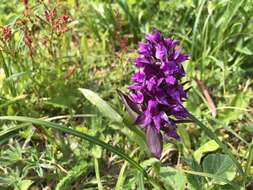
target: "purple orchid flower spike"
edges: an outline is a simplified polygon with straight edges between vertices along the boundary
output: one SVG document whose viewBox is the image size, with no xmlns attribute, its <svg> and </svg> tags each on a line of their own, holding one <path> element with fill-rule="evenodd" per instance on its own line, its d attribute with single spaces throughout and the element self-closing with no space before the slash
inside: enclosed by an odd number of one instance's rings
<svg viewBox="0 0 253 190">
<path fill-rule="evenodd" d="M 185 76 L 185 72 L 182 63 L 190 57 L 186 54 L 182 54 L 182 50 L 178 45 L 179 41 L 169 38 L 164 38 L 160 32 L 155 29 L 152 34 L 147 34 L 146 41 L 139 44 L 139 56 L 135 61 L 135 65 L 138 69 L 138 71 L 132 75 L 133 84 L 129 85 L 131 93 L 128 95 L 119 90 L 118 92 L 129 113 L 133 118 L 136 124 L 142 127 L 146 132 L 147 143 L 151 152 L 156 158 L 160 159 L 163 148 L 163 134 L 176 139 L 180 138 L 176 131 L 176 124 L 183 123 L 190 120 L 185 119 L 190 115 L 183 105 L 183 101 L 187 99 L 187 91 L 182 87 L 186 84 L 181 82 L 181 79 Z"/>
<path fill-rule="evenodd" d="M 132 101 L 125 93 L 118 89 L 117 90 L 117 91 L 121 99 L 125 106 L 127 111 L 131 117 L 132 117 L 135 122 L 136 120 L 141 113 L 141 110 L 140 105 L 137 104 Z"/>
<path fill-rule="evenodd" d="M 162 153 L 163 147 L 162 135 L 160 131 L 158 131 L 151 125 L 150 124 L 147 128 L 146 133 L 147 142 L 151 153 L 158 159 L 160 159 Z"/>
</svg>

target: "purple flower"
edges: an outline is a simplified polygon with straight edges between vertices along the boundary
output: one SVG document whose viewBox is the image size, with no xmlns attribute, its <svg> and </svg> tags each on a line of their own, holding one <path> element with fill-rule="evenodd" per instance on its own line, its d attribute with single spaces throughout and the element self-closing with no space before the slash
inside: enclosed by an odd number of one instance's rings
<svg viewBox="0 0 253 190">
<path fill-rule="evenodd" d="M 130 114 L 134 117 L 135 123 L 145 129 L 148 144 L 151 152 L 156 158 L 160 158 L 161 156 L 163 146 L 162 139 L 162 134 L 164 134 L 175 139 L 179 139 L 179 136 L 176 131 L 176 123 L 180 123 L 183 119 L 188 117 L 188 112 L 183 105 L 183 101 L 187 98 L 187 94 L 181 83 L 181 79 L 185 76 L 185 72 L 182 63 L 190 57 L 186 54 L 183 54 L 181 48 L 177 47 L 179 42 L 176 40 L 169 38 L 164 38 L 158 30 L 154 30 L 153 33 L 146 36 L 146 41 L 139 43 L 139 56 L 135 61 L 135 65 L 139 70 L 132 76 L 133 84 L 129 85 L 131 92 L 129 96 L 120 91 L 119 93 Z"/>
</svg>

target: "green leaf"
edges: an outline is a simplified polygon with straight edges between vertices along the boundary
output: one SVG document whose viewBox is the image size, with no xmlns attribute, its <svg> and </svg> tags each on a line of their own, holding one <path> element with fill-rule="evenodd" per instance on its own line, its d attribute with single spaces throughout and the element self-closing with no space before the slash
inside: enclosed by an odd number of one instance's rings
<svg viewBox="0 0 253 190">
<path fill-rule="evenodd" d="M 25 127 L 30 126 L 30 124 L 21 124 L 23 125 L 19 125 L 11 127 L 10 127 L 5 130 L 0 131 L 0 139 L 2 139 L 6 137 L 8 137 L 14 133 L 18 133 L 18 131 Z"/>
<path fill-rule="evenodd" d="M 144 183 L 144 178 L 143 173 L 140 173 L 139 171 L 138 175 L 138 179 L 137 177 L 138 181 L 138 186 L 139 188 L 137 189 L 141 190 L 145 190 Z"/>
<path fill-rule="evenodd" d="M 2 104 L 0 104 L 0 108 L 5 107 L 12 104 L 17 102 L 17 101 L 25 99 L 27 96 L 28 95 L 21 95 L 19 96 L 18 96 L 6 101 Z"/>
<path fill-rule="evenodd" d="M 210 138 L 216 141 L 216 142 L 219 146 L 231 159 L 234 163 L 237 168 L 242 176 L 246 176 L 245 175 L 243 171 L 242 167 L 239 162 L 235 157 L 233 154 L 226 145 L 221 142 L 221 141 L 213 131 L 207 127 L 199 120 L 194 116 L 190 114 L 189 118 L 193 120 L 203 131 L 204 129 L 205 134 Z"/>
<path fill-rule="evenodd" d="M 33 181 L 31 180 L 22 180 L 19 185 L 19 188 L 16 190 L 28 190 L 29 188 L 33 183 Z"/>
<path fill-rule="evenodd" d="M 252 55 L 253 54 L 251 50 L 247 47 L 237 47 L 236 50 L 237 51 L 243 54 L 248 55 Z"/>
<path fill-rule="evenodd" d="M 98 159 L 94 157 L 94 161 L 95 173 L 97 181 L 98 189 L 99 190 L 103 190 L 103 188 L 101 180 L 99 167 L 99 163 Z"/>
<path fill-rule="evenodd" d="M 239 184 L 236 186 L 228 184 L 226 185 L 215 185 L 213 189 L 216 190 L 245 190 L 245 188 L 240 184 Z"/>
<path fill-rule="evenodd" d="M 185 190 L 186 185 L 187 181 L 186 175 L 183 172 L 179 171 L 176 170 L 170 167 L 161 167 L 160 170 L 161 181 L 163 182 L 167 190 Z"/>
<path fill-rule="evenodd" d="M 79 176 L 80 176 L 88 171 L 90 167 L 90 163 L 89 165 L 86 161 L 79 161 L 76 165 L 69 170 L 66 176 L 65 176 L 61 179 L 60 180 L 56 186 L 55 190 L 67 190 L 71 189 L 72 184 L 77 180 L 78 180 Z"/>
<path fill-rule="evenodd" d="M 193 153 L 193 155 L 195 159 L 199 164 L 202 157 L 205 153 L 214 151 L 218 149 L 219 147 L 219 145 L 213 140 L 212 140 L 208 141 L 208 142 L 204 144 Z"/>
<path fill-rule="evenodd" d="M 216 175 L 217 176 L 227 179 L 228 181 L 232 181 L 235 178 L 236 174 L 236 168 L 234 164 L 232 159 L 227 155 L 222 154 L 218 153 L 219 154 L 209 154 L 203 161 L 203 168 L 204 172 Z M 213 181 L 214 183 L 223 185 L 226 184 L 222 181 L 218 179 L 213 179 Z"/>
<path fill-rule="evenodd" d="M 45 104 L 51 105 L 57 108 L 59 107 L 60 108 L 66 108 L 70 107 L 76 103 L 77 98 L 73 96 L 69 95 L 64 95 L 66 96 L 62 96 L 54 97 L 51 99 L 45 102 Z"/>
<path fill-rule="evenodd" d="M 244 114 L 244 111 L 242 110 L 245 110 L 249 104 L 250 101 L 252 97 L 252 91 L 250 90 L 248 90 L 244 92 L 238 92 L 235 97 L 232 98 L 229 106 L 238 108 L 240 109 L 226 109 L 219 114 L 220 119 L 218 119 L 224 122 L 222 123 L 228 124 L 238 119 L 242 119 Z"/>
<path fill-rule="evenodd" d="M 126 171 L 128 162 L 125 161 L 121 168 L 120 172 L 118 176 L 117 183 L 116 182 L 115 190 L 119 190 L 123 189 L 123 186 L 126 178 L 125 174 L 126 176 L 125 171 Z"/>
<path fill-rule="evenodd" d="M 176 169 L 172 168 L 175 170 L 183 172 L 186 174 L 195 175 L 193 176 L 198 176 L 202 177 L 209 178 L 221 181 L 222 182 L 225 184 L 230 184 L 236 186 L 238 185 L 222 177 L 208 173 L 204 172 L 201 172 L 189 170 L 180 169 Z"/>
<path fill-rule="evenodd" d="M 51 122 L 45 121 L 44 120 L 27 117 L 17 116 L 0 116 L 0 120 L 7 120 L 16 121 L 27 122 L 43 126 L 49 128 L 55 129 L 68 134 L 73 135 L 82 139 L 89 141 L 89 142 L 100 146 L 103 148 L 107 149 L 107 150 L 112 152 L 119 156 L 121 158 L 127 161 L 138 170 L 143 173 L 146 178 L 148 176 L 146 172 L 136 161 L 131 158 L 120 149 L 116 147 L 110 145 L 94 137 L 87 134 L 85 134 L 62 125 Z"/>
<path fill-rule="evenodd" d="M 141 164 L 141 165 L 144 169 L 148 169 L 147 168 L 154 165 L 155 164 L 160 163 L 160 161 L 155 158 L 149 158 L 148 160 L 144 160 Z"/>
<path fill-rule="evenodd" d="M 244 129 L 248 132 L 253 133 L 253 125 L 244 125 L 243 124 L 242 129 Z"/>
<path fill-rule="evenodd" d="M 189 135 L 186 130 L 185 126 L 179 125 L 177 128 L 177 130 L 181 138 L 183 143 L 186 147 L 186 148 L 190 149 L 191 147 L 191 143 Z"/>
<path fill-rule="evenodd" d="M 248 154 L 247 163 L 245 167 L 246 174 L 249 176 L 251 175 L 250 172 L 251 174 L 250 169 L 251 171 L 251 166 L 253 162 L 253 140 L 248 149 Z"/>
<path fill-rule="evenodd" d="M 86 89 L 79 88 L 79 89 L 82 93 L 87 99 L 88 100 L 99 109 L 100 112 L 106 117 L 112 120 L 113 121 L 121 123 L 123 120 L 121 116 L 107 103 L 95 93 L 93 91 Z"/>
<path fill-rule="evenodd" d="M 24 71 L 26 72 L 22 72 L 13 74 L 7 78 L 6 77 L 5 81 L 9 81 L 18 79 L 26 75 L 30 75 L 33 73 L 30 71 Z"/>
<path fill-rule="evenodd" d="M 197 190 L 201 189 L 205 182 L 203 181 L 206 179 L 197 175 L 187 175 L 188 185 L 190 190 Z M 196 161 L 193 156 L 189 156 L 191 157 L 189 159 L 185 159 L 186 162 L 189 167 L 194 171 L 198 172 L 202 172 L 202 168 Z"/>
<path fill-rule="evenodd" d="M 95 156 L 93 157 L 98 159 L 102 157 L 102 148 L 99 146 L 94 146 L 91 151 L 93 156 Z"/>
<path fill-rule="evenodd" d="M 119 190 L 123 189 L 123 187 L 126 177 L 126 172 L 127 174 L 126 170 L 128 165 L 128 163 L 129 162 L 125 161 L 121 168 L 121 169 L 118 176 L 117 182 L 115 188 L 115 190 Z M 134 149 L 130 155 L 131 157 L 136 153 L 139 148 L 136 148 L 135 151 Z"/>
</svg>

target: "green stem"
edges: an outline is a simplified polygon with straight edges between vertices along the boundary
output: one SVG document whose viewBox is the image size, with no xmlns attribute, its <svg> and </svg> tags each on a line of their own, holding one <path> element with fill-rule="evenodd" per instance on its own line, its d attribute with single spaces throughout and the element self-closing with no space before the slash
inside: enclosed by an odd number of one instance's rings
<svg viewBox="0 0 253 190">
<path fill-rule="evenodd" d="M 0 52 L 0 56 L 3 66 L 4 71 L 7 79 L 8 78 L 11 76 L 11 71 L 7 64 L 6 63 L 4 56 L 1 50 Z M 16 92 L 13 81 L 8 81 L 9 86 L 8 86 L 13 97 L 17 96 L 16 95 Z"/>
<path fill-rule="evenodd" d="M 159 181 L 157 184 L 157 181 L 151 178 L 147 178 L 148 183 L 152 185 L 153 186 L 155 190 L 159 189 L 160 190 L 164 190 L 164 189 L 159 183 Z"/>
<path fill-rule="evenodd" d="M 241 175 L 241 176 L 245 176 L 245 174 L 240 163 L 238 161 L 233 154 L 225 144 L 221 142 L 221 141 L 218 137 L 212 130 L 207 127 L 199 120 L 194 116 L 190 114 L 189 118 L 193 120 L 201 129 L 203 129 L 207 136 L 212 139 L 216 141 L 216 142 L 220 147 L 232 160 L 238 169 L 238 170 Z"/>
<path fill-rule="evenodd" d="M 103 190 L 103 187 L 101 181 L 99 169 L 99 165 L 98 158 L 94 157 L 94 161 L 95 171 L 97 181 L 98 189 L 99 190 Z"/>
<path fill-rule="evenodd" d="M 250 170 L 253 159 L 253 140 L 249 147 L 248 152 L 249 152 L 248 155 L 247 163 L 245 169 L 247 175 L 250 176 Z"/>
</svg>

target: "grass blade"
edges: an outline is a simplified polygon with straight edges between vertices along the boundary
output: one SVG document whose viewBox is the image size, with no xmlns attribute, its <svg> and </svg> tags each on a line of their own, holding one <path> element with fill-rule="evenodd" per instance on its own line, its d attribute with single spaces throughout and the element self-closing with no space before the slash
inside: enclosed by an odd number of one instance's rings
<svg viewBox="0 0 253 190">
<path fill-rule="evenodd" d="M 119 190 L 123 189 L 124 182 L 126 178 L 125 175 L 125 171 L 127 167 L 128 163 L 129 162 L 125 161 L 121 168 L 118 179 L 116 185 L 115 190 Z M 131 157 L 135 154 L 138 149 L 137 147 L 130 155 Z"/>
<path fill-rule="evenodd" d="M 125 171 L 127 167 L 128 162 L 125 161 L 121 168 L 118 179 L 116 185 L 115 190 L 121 190 L 123 187 L 125 179 Z"/>
<path fill-rule="evenodd" d="M 12 104 L 20 100 L 22 100 L 26 98 L 28 96 L 26 95 L 22 95 L 15 97 L 10 100 L 5 101 L 3 104 L 0 104 L 0 108 L 2 108 Z"/>
<path fill-rule="evenodd" d="M 45 121 L 50 121 L 63 119 L 67 119 L 80 118 L 89 118 L 97 116 L 93 114 L 76 114 L 74 115 L 61 115 L 53 117 L 48 118 L 46 117 L 41 119 L 47 120 Z"/>
<path fill-rule="evenodd" d="M 110 145 L 96 138 L 91 136 L 72 129 L 67 127 L 63 125 L 57 124 L 52 122 L 44 121 L 40 119 L 33 118 L 20 116 L 0 116 L 0 120 L 7 120 L 14 121 L 27 122 L 43 126 L 49 128 L 55 129 L 62 132 L 67 133 L 71 135 L 75 136 L 88 141 L 91 143 L 95 144 L 112 152 L 117 155 L 121 158 L 127 161 L 134 167 L 142 173 L 143 173 L 145 177 L 149 177 L 148 176 L 146 172 L 136 161 L 131 158 L 120 149 L 116 147 Z"/>
<path fill-rule="evenodd" d="M 137 189 L 144 190 L 145 190 L 144 183 L 144 178 L 143 173 L 139 173 L 138 176 L 138 186 L 139 188 Z"/>
<path fill-rule="evenodd" d="M 87 162 L 83 161 L 82 161 L 75 166 L 70 170 L 68 171 L 67 175 L 60 180 L 55 189 L 56 190 L 66 190 L 70 189 L 73 182 L 78 179 L 79 175 L 80 176 L 88 170 L 90 166 Z"/>
<path fill-rule="evenodd" d="M 4 136 L 9 135 L 20 130 L 21 129 L 25 127 L 30 126 L 29 124 L 22 124 L 24 125 L 19 125 L 12 127 L 9 128 L 5 130 L 0 131 L 0 138 L 1 140 Z"/>
<path fill-rule="evenodd" d="M 99 169 L 99 165 L 98 158 L 94 157 L 94 163 L 96 178 L 97 180 L 98 190 L 103 190 L 102 182 L 101 181 Z"/>
<path fill-rule="evenodd" d="M 250 176 L 250 170 L 253 159 L 253 141 L 249 147 L 249 152 L 247 160 L 247 162 L 245 170 L 247 175 Z"/>
<path fill-rule="evenodd" d="M 203 10 L 204 6 L 206 2 L 206 0 L 201 0 L 203 1 L 200 1 L 198 9 L 196 16 L 195 22 L 193 27 L 193 31 L 192 44 L 191 54 L 193 58 L 194 59 L 195 59 L 195 55 L 196 53 L 195 48 L 197 45 L 197 35 L 199 34 L 197 30 L 198 30 L 199 22 L 200 22 L 201 14 Z"/>
</svg>

